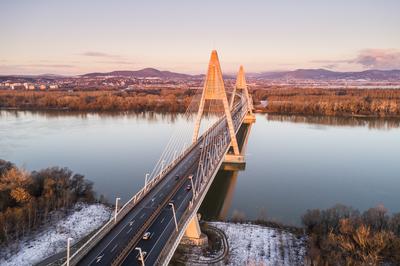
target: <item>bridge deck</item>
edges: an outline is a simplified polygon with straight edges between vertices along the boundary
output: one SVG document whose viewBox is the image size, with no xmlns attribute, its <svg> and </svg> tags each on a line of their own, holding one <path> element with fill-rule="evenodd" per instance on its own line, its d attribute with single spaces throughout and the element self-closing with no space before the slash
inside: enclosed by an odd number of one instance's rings
<svg viewBox="0 0 400 266">
<path fill-rule="evenodd" d="M 193 174 L 193 182 L 198 184 L 197 176 L 200 158 L 202 154 L 202 149 L 206 149 L 214 143 L 204 143 L 204 134 L 198 140 L 190 149 L 188 153 L 176 163 L 176 165 L 168 170 L 160 181 L 122 218 L 113 226 L 107 234 L 98 241 L 98 243 L 88 250 L 84 257 L 76 265 L 109 265 L 113 264 L 132 265 L 142 265 L 138 259 L 138 253 L 134 247 L 139 247 L 147 253 L 145 260 L 145 265 L 152 265 L 156 263 L 165 247 L 175 232 L 175 225 L 171 208 L 168 204 L 170 201 L 174 201 L 178 223 L 188 212 L 190 202 L 193 198 L 193 188 L 187 191 L 185 187 L 191 183 L 187 176 Z M 219 135 L 227 133 L 227 123 L 226 118 L 222 118 L 211 127 L 212 131 L 210 131 L 214 139 Z M 242 105 L 236 105 L 232 114 L 234 122 L 234 126 L 237 132 L 243 120 Z M 146 231 L 151 232 L 151 238 L 143 241 L 142 236 Z M 229 141 L 224 148 L 223 155 L 229 147 Z M 219 169 L 211 169 L 214 175 Z M 202 200 L 206 192 L 203 191 L 204 195 L 200 195 Z M 220 162 L 224 156 L 220 156 Z M 176 181 L 176 175 L 180 177 Z M 116 258 L 120 259 L 115 263 Z"/>
</svg>

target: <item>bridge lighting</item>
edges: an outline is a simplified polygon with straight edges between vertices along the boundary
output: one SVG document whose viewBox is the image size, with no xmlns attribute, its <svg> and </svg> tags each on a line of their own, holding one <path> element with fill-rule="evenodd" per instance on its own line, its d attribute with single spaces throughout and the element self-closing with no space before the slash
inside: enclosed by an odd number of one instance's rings
<svg viewBox="0 0 400 266">
<path fill-rule="evenodd" d="M 73 239 L 74 238 L 69 238 L 71 237 L 67 238 L 67 258 L 66 265 L 69 266 L 70 264 L 70 250 L 71 242 Z"/>
<path fill-rule="evenodd" d="M 189 178 L 190 179 L 192 187 L 193 195 L 193 199 L 194 199 L 196 194 L 195 193 L 195 187 L 193 181 L 193 175 L 189 175 L 188 179 Z"/>
<path fill-rule="evenodd" d="M 147 187 L 149 175 L 149 173 L 146 173 L 145 178 L 145 190 Z"/>
<path fill-rule="evenodd" d="M 140 247 L 136 247 L 135 250 L 138 250 L 140 255 L 140 259 L 142 264 L 142 266 L 145 266 L 144 258 L 142 250 Z"/>
<path fill-rule="evenodd" d="M 173 215 L 176 229 L 177 233 L 178 231 L 178 226 L 176 216 L 175 207 L 174 203 L 170 202 L 169 205 L 169 207 L 170 205 L 173 213 Z"/>
<path fill-rule="evenodd" d="M 182 154 L 186 149 L 186 147 L 187 143 L 185 142 L 182 149 Z"/>
<path fill-rule="evenodd" d="M 120 199 L 121 201 L 121 198 L 117 197 L 116 200 L 115 207 L 115 211 L 114 220 L 116 223 L 118 211 L 118 203 Z"/>
<path fill-rule="evenodd" d="M 165 161 L 166 160 L 162 160 L 161 165 L 160 175 L 161 175 L 164 169 Z"/>
</svg>

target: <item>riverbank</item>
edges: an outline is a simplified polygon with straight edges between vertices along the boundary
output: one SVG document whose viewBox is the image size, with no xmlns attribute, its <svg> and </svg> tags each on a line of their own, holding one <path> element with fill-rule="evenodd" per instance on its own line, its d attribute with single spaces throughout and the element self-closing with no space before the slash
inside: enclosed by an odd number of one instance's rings
<svg viewBox="0 0 400 266">
<path fill-rule="evenodd" d="M 14 266 L 33 265 L 38 263 L 44 259 L 60 252 L 66 249 L 66 242 L 68 237 L 73 238 L 72 244 L 74 244 L 82 238 L 101 226 L 110 218 L 111 212 L 110 208 L 102 204 L 89 204 L 77 203 L 70 212 L 72 213 L 61 220 L 54 220 L 33 235 L 20 240 L 17 242 L 11 243 L 1 249 L 0 254 L 0 265 L 7 266 Z M 58 215 L 52 215 L 55 217 Z"/>
<path fill-rule="evenodd" d="M 306 235 L 296 234 L 283 229 L 249 223 L 217 222 L 206 222 L 205 227 L 214 228 L 223 232 L 223 238 L 226 238 L 226 245 L 222 239 L 215 239 L 215 236 L 211 241 L 209 236 L 209 247 L 180 247 L 174 257 L 175 260 L 186 265 L 203 265 L 209 262 L 226 265 L 304 265 L 306 257 L 307 239 Z M 216 250 L 215 246 L 219 246 L 221 250 Z"/>
<path fill-rule="evenodd" d="M 0 91 L 0 109 L 16 110 L 45 111 L 84 111 L 88 112 L 121 111 L 143 112 L 147 111 L 177 113 L 185 112 L 193 97 L 198 92 L 193 89 L 180 89 L 161 88 L 157 89 L 148 89 L 125 91 Z M 286 115 L 307 115 L 349 117 L 385 117 L 400 118 L 400 90 L 396 89 L 345 89 L 299 88 L 277 88 L 259 88 L 251 90 L 256 112 L 262 113 Z"/>
</svg>

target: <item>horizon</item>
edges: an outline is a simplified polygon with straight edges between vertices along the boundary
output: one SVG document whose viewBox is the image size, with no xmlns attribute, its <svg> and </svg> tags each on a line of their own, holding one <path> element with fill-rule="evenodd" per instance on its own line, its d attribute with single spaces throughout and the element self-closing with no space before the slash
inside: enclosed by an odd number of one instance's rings
<svg viewBox="0 0 400 266">
<path fill-rule="evenodd" d="M 216 3 L 211 1 L 182 3 L 178 1 L 159 2 L 153 1 L 137 3 L 122 0 L 118 5 L 105 1 L 81 1 L 58 2 L 43 0 L 33 2 L 5 0 L 0 4 L 3 12 L 0 22 L 3 26 L 0 33 L 7 38 L 0 51 L 0 75 L 39 75 L 46 73 L 71 76 L 94 72 L 109 72 L 121 69 L 137 69 L 150 68 L 188 74 L 205 73 L 210 50 L 218 49 L 223 73 L 235 73 L 242 63 L 249 73 L 288 71 L 298 69 L 323 69 L 342 72 L 357 72 L 371 69 L 382 70 L 400 69 L 400 36 L 399 32 L 400 18 L 397 13 L 400 8 L 400 2 L 393 0 L 384 2 L 355 0 L 350 2 L 343 0 L 328 4 L 315 0 L 304 1 L 301 6 L 292 0 L 267 2 L 257 1 L 243 2 L 220 1 Z"/>
<path fill-rule="evenodd" d="M 0 77 L 10 76 L 13 77 L 17 77 L 19 76 L 24 77 L 33 76 L 31 77 L 46 76 L 62 76 L 67 77 L 82 76 L 92 74 L 107 74 L 113 72 L 124 72 L 126 71 L 131 72 L 135 72 L 149 69 L 158 71 L 163 72 L 167 72 L 179 74 L 183 74 L 193 76 L 203 76 L 207 73 L 192 73 L 190 74 L 186 73 L 160 69 L 153 67 L 144 67 L 146 68 L 130 69 L 119 69 L 101 72 L 97 71 L 90 72 L 79 74 L 60 74 L 50 73 L 28 74 L 1 74 L 0 72 Z M 247 72 L 245 68 L 244 68 L 247 75 L 270 73 L 293 72 L 302 70 L 311 71 L 318 71 L 316 70 L 324 71 L 328 71 L 338 73 L 353 73 L 351 72 L 357 73 L 369 71 L 400 71 L 400 69 L 367 69 L 356 71 L 345 71 L 333 70 L 322 68 L 301 68 L 286 70 L 275 70 L 255 72 Z M 236 76 L 237 72 L 224 72 L 223 70 L 223 74 L 234 77 Z"/>
</svg>

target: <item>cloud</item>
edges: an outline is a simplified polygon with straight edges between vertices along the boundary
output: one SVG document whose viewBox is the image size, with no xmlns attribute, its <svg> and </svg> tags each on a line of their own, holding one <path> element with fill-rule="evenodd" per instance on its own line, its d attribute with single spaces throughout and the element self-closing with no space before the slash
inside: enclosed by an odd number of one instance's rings
<svg viewBox="0 0 400 266">
<path fill-rule="evenodd" d="M 358 55 L 353 61 L 353 62 L 361 65 L 366 68 L 379 69 L 396 69 L 400 68 L 400 50 L 396 49 L 366 49 L 361 51 Z"/>
<path fill-rule="evenodd" d="M 126 65 L 135 65 L 137 64 L 129 61 L 119 60 L 108 60 L 106 61 L 95 61 L 95 63 L 104 64 L 109 64 Z"/>
<path fill-rule="evenodd" d="M 115 55 L 101 52 L 92 51 L 89 51 L 79 54 L 84 56 L 91 57 L 95 57 L 112 58 L 120 58 L 120 56 L 119 55 Z"/>
<path fill-rule="evenodd" d="M 72 68 L 76 67 L 74 65 L 64 64 L 29 64 L 27 65 L 20 65 L 21 67 L 25 67 L 42 68 Z"/>
<path fill-rule="evenodd" d="M 358 52 L 358 53 L 354 58 L 337 60 L 313 60 L 309 62 L 319 64 L 325 64 L 324 68 L 339 68 L 345 65 L 350 66 L 358 66 L 364 69 L 378 69 L 385 70 L 396 69 L 400 69 L 400 49 L 365 49 Z"/>
</svg>

